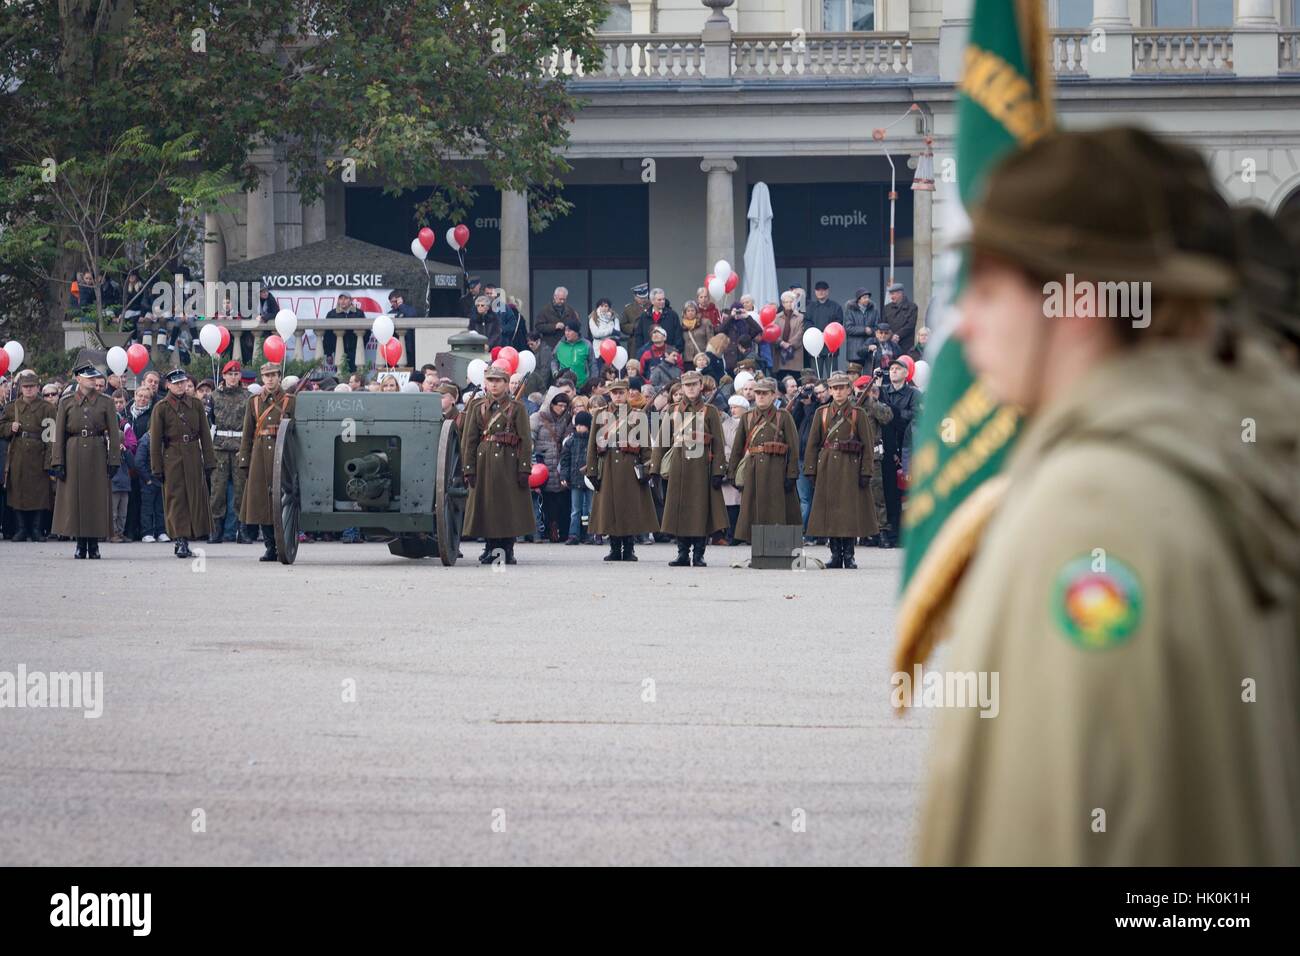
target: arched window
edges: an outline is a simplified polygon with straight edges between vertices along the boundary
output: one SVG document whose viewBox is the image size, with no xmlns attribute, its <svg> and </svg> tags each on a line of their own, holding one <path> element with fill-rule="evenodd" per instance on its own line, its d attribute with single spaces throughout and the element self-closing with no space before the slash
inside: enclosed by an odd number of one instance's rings
<svg viewBox="0 0 1300 956">
<path fill-rule="evenodd" d="M 611 0 L 609 7 L 609 13 L 606 19 L 597 29 L 597 33 L 627 33 L 631 31 L 631 12 L 629 3 L 616 0 Z"/>
</svg>

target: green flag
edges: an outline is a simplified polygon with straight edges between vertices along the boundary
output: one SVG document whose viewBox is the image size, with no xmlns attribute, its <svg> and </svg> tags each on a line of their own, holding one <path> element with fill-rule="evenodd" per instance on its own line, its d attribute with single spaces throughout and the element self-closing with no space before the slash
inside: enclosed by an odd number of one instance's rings
<svg viewBox="0 0 1300 956">
<path fill-rule="evenodd" d="M 981 484 L 997 473 L 1019 427 L 1014 411 L 997 406 L 969 369 L 960 343 L 948 334 L 957 316 L 950 303 L 961 285 L 964 268 L 955 252 L 940 262 L 932 312 L 936 315 L 930 346 L 935 351 L 922 416 L 914 427 L 908 507 L 905 523 L 906 552 L 903 573 L 903 608 L 915 609 L 918 590 L 935 588 L 935 582 L 916 572 L 923 566 L 954 566 L 941 555 L 929 554 L 943 525 Z M 962 207 L 967 209 L 979 194 L 989 170 L 1008 152 L 1039 137 L 1052 126 L 1050 74 L 1041 0 L 975 0 L 957 107 L 956 174 Z M 916 616 L 900 614 L 900 621 Z M 960 229 L 961 222 L 945 224 Z"/>
</svg>

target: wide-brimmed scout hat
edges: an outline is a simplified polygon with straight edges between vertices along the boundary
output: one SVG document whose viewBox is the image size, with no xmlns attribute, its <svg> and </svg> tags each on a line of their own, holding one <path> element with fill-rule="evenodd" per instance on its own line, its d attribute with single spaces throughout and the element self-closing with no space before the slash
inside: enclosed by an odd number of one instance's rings
<svg viewBox="0 0 1300 956">
<path fill-rule="evenodd" d="M 971 231 L 966 244 L 978 252 L 987 252 L 1014 262 L 1047 279 L 1072 273 L 1077 280 L 1149 282 L 1153 291 L 1214 299 L 1231 293 L 1236 284 L 1233 271 L 1216 258 L 1179 249 L 1175 240 L 1166 190 L 1160 178 L 1176 174 L 1149 162 L 1149 135 L 1127 126 L 1094 130 L 1053 132 L 1002 160 L 990 174 L 984 194 L 973 210 Z"/>
</svg>

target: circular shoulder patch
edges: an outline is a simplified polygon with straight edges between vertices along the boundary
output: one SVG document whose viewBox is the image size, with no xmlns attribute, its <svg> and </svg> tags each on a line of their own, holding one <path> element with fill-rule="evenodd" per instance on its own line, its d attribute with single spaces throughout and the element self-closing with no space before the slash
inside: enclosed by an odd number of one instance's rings
<svg viewBox="0 0 1300 956">
<path fill-rule="evenodd" d="M 1098 560 L 1088 556 L 1074 559 L 1061 568 L 1057 575 L 1052 598 L 1053 615 L 1067 637 L 1081 647 L 1089 649 L 1106 649 L 1124 643 L 1138 626 L 1142 612 L 1141 588 L 1136 576 L 1128 565 L 1110 556 L 1101 559 L 1105 570 L 1095 570 L 1094 563 Z"/>
</svg>

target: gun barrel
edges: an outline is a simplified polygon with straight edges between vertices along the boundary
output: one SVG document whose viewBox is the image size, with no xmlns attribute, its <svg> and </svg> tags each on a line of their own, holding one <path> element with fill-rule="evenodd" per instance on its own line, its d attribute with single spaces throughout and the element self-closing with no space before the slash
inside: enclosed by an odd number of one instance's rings
<svg viewBox="0 0 1300 956">
<path fill-rule="evenodd" d="M 373 453 L 347 460 L 344 467 L 347 474 L 354 478 L 375 478 L 388 475 L 388 456 L 384 453 Z"/>
</svg>

